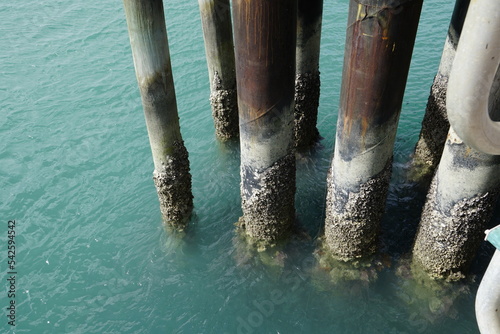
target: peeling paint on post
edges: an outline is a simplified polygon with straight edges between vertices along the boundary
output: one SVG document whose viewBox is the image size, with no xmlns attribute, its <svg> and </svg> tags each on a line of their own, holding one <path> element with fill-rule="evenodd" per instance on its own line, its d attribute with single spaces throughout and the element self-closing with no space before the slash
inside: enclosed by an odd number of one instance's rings
<svg viewBox="0 0 500 334">
<path fill-rule="evenodd" d="M 293 151 L 295 57 L 297 1 L 281 0 L 235 0 L 233 4 L 233 9 L 238 98 L 240 126 L 241 164 L 241 191 L 243 216 L 240 220 L 240 225 L 249 237 L 264 244 L 272 244 L 287 237 L 294 221 L 295 167 L 295 159 Z"/>
<path fill-rule="evenodd" d="M 183 229 L 187 223 L 193 206 L 191 187 L 191 179 L 188 154 L 183 142 L 180 130 L 171 66 L 162 0 L 124 0 L 124 5 L 137 80 L 139 86 L 155 169 L 153 175 L 154 182 L 159 196 L 161 210 L 164 222 L 178 229 Z"/>
<path fill-rule="evenodd" d="M 320 49 L 322 22 L 323 0 L 298 0 L 298 15 L 297 32 L 296 61 L 295 102 L 295 140 L 297 148 L 304 148 L 309 146 L 316 142 L 319 138 L 319 133 L 316 126 L 320 94 L 320 74 L 319 69 Z"/>
<path fill-rule="evenodd" d="M 340 106 L 334 156 L 327 180 L 328 192 L 327 196 L 325 230 L 326 244 L 335 258 L 346 261 L 370 255 L 376 251 L 380 222 L 384 211 L 392 164 L 393 147 L 412 53 L 423 0 L 396 1 L 364 0 L 360 1 L 350 0 Z"/>
<path fill-rule="evenodd" d="M 438 169 L 432 181 L 423 212 L 413 251 L 413 262 L 426 271 L 431 277 L 452 280 L 463 278 L 477 251 L 484 236 L 483 232 L 492 215 L 500 187 L 500 157 L 478 152 L 464 144 L 451 127 L 448 136 Z"/>
<path fill-rule="evenodd" d="M 210 99 L 215 128 L 216 135 L 219 139 L 224 140 L 238 137 L 238 115 L 236 85 L 234 52 L 234 48 L 232 31 L 231 14 L 229 0 L 199 0 L 200 12 L 204 38 L 211 93 Z"/>
<path fill-rule="evenodd" d="M 416 145 L 412 164 L 413 166 L 413 179 L 416 181 L 423 181 L 431 179 L 439 163 L 448 132 L 449 128 L 448 119 L 446 113 L 446 94 L 448 83 L 449 75 L 464 22 L 470 0 L 457 0 L 451 20 L 438 71 L 431 87 L 425 114 L 422 124 L 419 140 Z"/>
</svg>

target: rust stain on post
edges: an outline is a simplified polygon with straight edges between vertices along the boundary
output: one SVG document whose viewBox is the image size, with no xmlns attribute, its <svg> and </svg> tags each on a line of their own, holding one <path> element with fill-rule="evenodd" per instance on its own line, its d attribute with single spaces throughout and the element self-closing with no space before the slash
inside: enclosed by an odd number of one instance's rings
<svg viewBox="0 0 500 334">
<path fill-rule="evenodd" d="M 325 240 L 333 256 L 338 259 L 347 261 L 373 254 L 377 248 L 380 223 L 384 210 L 391 173 L 394 142 L 422 4 L 422 0 L 351 0 L 348 21 L 339 117 L 338 121 L 334 156 L 327 181 L 328 185 L 325 224 Z"/>
<path fill-rule="evenodd" d="M 282 57 L 291 50 L 290 45 L 295 46 L 295 31 L 296 10 L 290 0 L 256 1 L 240 0 L 234 2 L 235 12 L 239 14 L 234 17 L 235 50 L 237 57 L 236 71 L 238 79 L 237 87 L 238 91 L 240 123 L 256 122 L 273 109 L 281 109 L 294 97 L 294 89 L 288 85 L 283 85 L 282 82 L 294 81 L 295 69 L 294 57 Z M 294 46 L 292 52 L 296 52 Z"/>
<path fill-rule="evenodd" d="M 364 138 L 367 132 L 384 124 L 399 114 L 405 88 L 413 47 L 422 1 L 388 1 L 365 1 L 350 10 L 348 22 L 344 69 L 339 118 L 343 118 L 342 137 L 349 152 L 361 150 L 359 137 Z"/>
<path fill-rule="evenodd" d="M 292 150 L 294 144 L 293 140 L 295 76 L 297 1 L 283 0 L 234 0 L 233 8 L 236 69 L 239 113 L 240 119 L 241 175 L 241 189 L 243 217 L 239 221 L 239 225 L 251 239 L 266 247 L 286 238 L 289 234 L 295 217 L 294 201 L 295 187 L 295 157 Z"/>
</svg>

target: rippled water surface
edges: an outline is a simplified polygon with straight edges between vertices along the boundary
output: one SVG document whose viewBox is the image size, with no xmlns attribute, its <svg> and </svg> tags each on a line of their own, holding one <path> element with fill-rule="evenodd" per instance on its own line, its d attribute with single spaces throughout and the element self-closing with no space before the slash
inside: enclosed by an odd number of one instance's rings
<svg viewBox="0 0 500 334">
<path fill-rule="evenodd" d="M 241 214 L 239 192 L 239 150 L 236 144 L 222 145 L 215 140 L 208 98 L 209 88 L 197 1 L 165 0 L 165 9 L 182 132 L 190 155 L 196 209 L 188 234 L 181 236 L 163 229 L 152 177 L 153 165 L 132 60 L 121 1 L 91 0 L 78 2 L 27 0 L 0 4 L 1 25 L 0 136 L 0 242 L 7 244 L 7 221 L 16 219 L 17 271 L 16 293 L 17 315 L 15 330 L 7 325 L 6 316 L 0 317 L 0 332 L 23 333 L 477 333 L 473 304 L 477 283 L 471 282 L 454 287 L 446 294 L 423 293 L 407 278 L 404 260 L 410 247 L 425 193 L 406 184 L 404 170 L 417 139 L 430 86 L 437 69 L 453 5 L 451 1 L 425 2 L 396 142 L 394 173 L 383 225 L 382 253 L 384 265 L 378 269 L 378 279 L 372 285 L 355 284 L 335 286 L 316 265 L 313 253 L 323 223 L 326 173 L 332 153 L 339 96 L 348 0 L 325 1 L 325 9 L 321 66 L 322 82 L 319 127 L 323 140 L 313 152 L 303 155 L 298 162 L 297 218 L 304 231 L 303 237 L 292 240 L 280 254 L 268 254 L 275 266 L 250 256 L 234 235 L 234 224 Z M 1 247 L 0 262 L 2 282 L 0 306 L 7 313 L 7 250 Z M 481 274 L 490 248 L 476 266 Z"/>
</svg>

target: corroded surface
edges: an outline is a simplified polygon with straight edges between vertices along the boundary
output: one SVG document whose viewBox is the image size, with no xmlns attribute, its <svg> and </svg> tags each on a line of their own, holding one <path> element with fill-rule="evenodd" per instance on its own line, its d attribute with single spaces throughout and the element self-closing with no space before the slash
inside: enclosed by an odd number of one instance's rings
<svg viewBox="0 0 500 334">
<path fill-rule="evenodd" d="M 463 278 L 481 242 L 486 224 L 491 218 L 498 193 L 494 192 L 489 192 L 470 198 L 464 199 L 452 206 L 451 210 L 444 212 L 439 209 L 438 200 L 437 182 L 435 178 L 432 183 L 422 216 L 413 251 L 413 261 L 420 266 L 433 278 L 456 280 Z"/>
<path fill-rule="evenodd" d="M 238 137 L 239 131 L 238 117 L 237 94 L 236 89 L 224 89 L 220 78 L 217 72 L 214 73 L 214 82 L 212 83 L 210 99 L 216 134 L 217 137 L 222 140 L 227 140 Z"/>
<path fill-rule="evenodd" d="M 373 254 L 376 250 L 381 218 L 384 212 L 386 199 L 392 167 L 392 159 L 390 159 L 382 171 L 359 186 L 359 190 L 345 188 L 338 186 L 329 173 L 328 180 L 328 189 L 326 209 L 325 230 L 326 244 L 333 257 L 339 260 L 347 261 Z"/>
<path fill-rule="evenodd" d="M 241 185 L 243 217 L 239 219 L 239 226 L 244 229 L 250 238 L 261 241 L 262 243 L 271 245 L 287 237 L 291 231 L 295 216 L 294 202 L 295 188 L 295 156 L 291 153 L 276 162 L 268 168 L 262 171 L 257 171 L 248 166 L 241 166 L 241 175 L 242 181 Z"/>
<path fill-rule="evenodd" d="M 316 127 L 319 102 L 320 92 L 320 74 L 318 70 L 317 72 L 300 74 L 296 76 L 295 85 L 295 124 L 294 135 L 296 147 L 306 147 L 316 142 L 319 138 L 319 133 Z"/>
<path fill-rule="evenodd" d="M 422 0 L 400 1 L 350 1 L 344 58 L 339 115 L 339 122 L 343 122 L 343 133 L 338 151 L 346 157 L 353 148 L 357 151 L 363 144 L 362 138 L 366 132 L 384 125 L 400 113 L 405 88 L 422 4 Z"/>
<path fill-rule="evenodd" d="M 297 22 L 297 2 L 286 0 L 256 0 L 250 1 L 238 0 L 232 2 L 233 14 L 236 68 L 239 112 L 240 122 L 245 123 L 253 122 L 262 127 L 270 120 L 263 117 L 274 110 L 280 110 L 288 107 L 294 96 L 295 69 L 296 63 L 295 53 Z"/>
<path fill-rule="evenodd" d="M 178 229 L 184 229 L 192 212 L 193 204 L 193 198 L 191 188 L 191 177 L 188 157 L 188 153 L 182 141 L 175 141 L 172 155 L 167 156 L 161 170 L 155 170 L 153 174 L 153 178 L 157 191 L 160 203 L 160 208 L 164 222 Z"/>
<path fill-rule="evenodd" d="M 449 128 L 449 124 L 446 113 L 446 95 L 448 76 L 443 76 L 438 74 L 435 78 L 431 88 L 424 118 L 422 122 L 422 126 L 420 136 L 415 149 L 413 160 L 413 177 L 416 181 L 430 179 L 434 173 L 440 161 Z"/>
</svg>

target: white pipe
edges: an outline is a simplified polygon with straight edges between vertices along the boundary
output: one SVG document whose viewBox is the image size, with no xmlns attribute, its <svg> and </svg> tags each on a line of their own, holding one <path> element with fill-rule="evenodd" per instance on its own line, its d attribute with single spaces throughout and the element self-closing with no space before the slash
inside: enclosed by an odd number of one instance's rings
<svg viewBox="0 0 500 334">
<path fill-rule="evenodd" d="M 481 334 L 496 334 L 500 333 L 500 251 L 496 250 L 491 260 L 487 270 L 480 284 L 476 297 L 475 308 L 477 321 Z"/>
<path fill-rule="evenodd" d="M 465 21 L 450 75 L 447 94 L 447 110 L 450 124 L 462 140 L 468 145 L 482 152 L 495 155 L 500 155 L 500 122 L 495 122 L 491 120 L 488 108 L 490 93 L 494 78 L 500 63 L 500 0 L 476 0 L 471 1 Z"/>
</svg>

